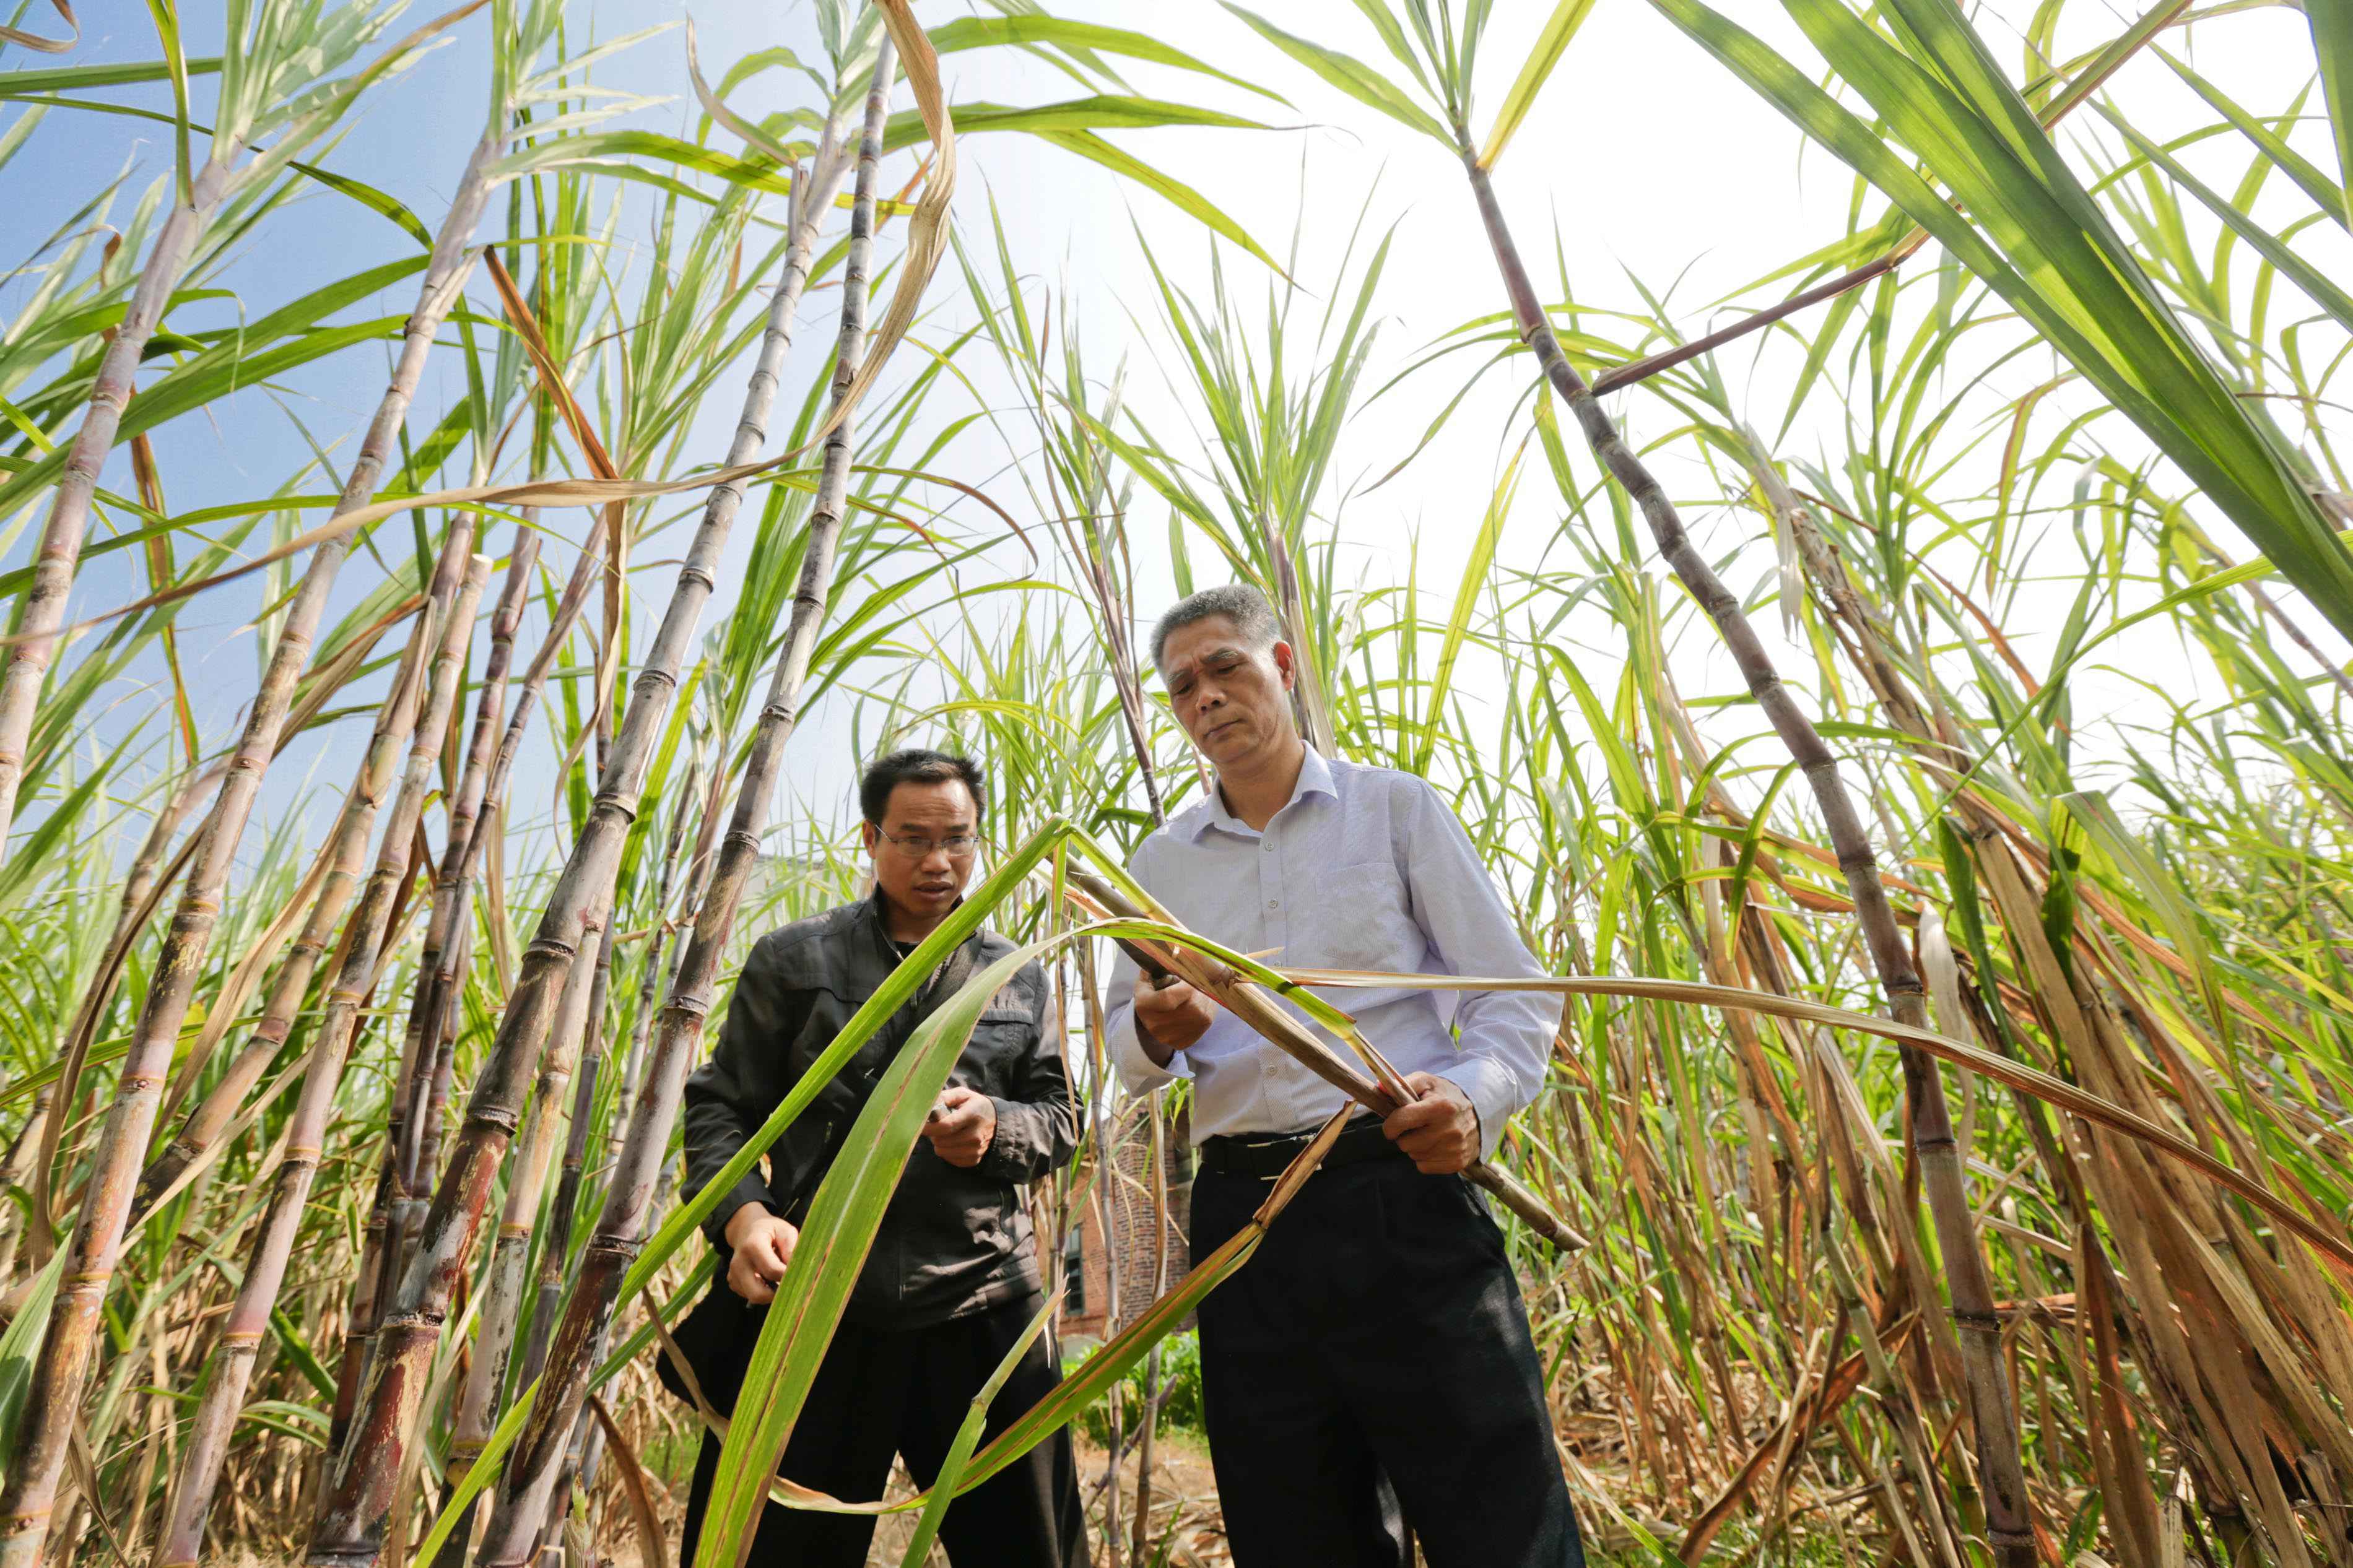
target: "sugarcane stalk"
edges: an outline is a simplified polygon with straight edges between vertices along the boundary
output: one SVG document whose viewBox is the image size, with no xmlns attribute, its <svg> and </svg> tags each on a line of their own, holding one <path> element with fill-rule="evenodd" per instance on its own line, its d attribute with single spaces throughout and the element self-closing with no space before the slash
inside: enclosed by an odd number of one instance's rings
<svg viewBox="0 0 2353 1568">
<path fill-rule="evenodd" d="M 680 670 L 716 580 L 721 553 L 744 494 L 740 480 L 713 487 L 615 742 L 590 812 L 522 963 L 492 1047 L 478 1078 L 449 1167 L 436 1189 L 417 1250 L 400 1277 L 392 1312 L 381 1321 L 366 1389 L 311 1532 L 308 1560 L 316 1564 L 373 1563 L 377 1556 L 433 1352 L 488 1201 L 491 1181 L 517 1125 L 519 1101 L 552 1026 L 558 979 L 580 948 L 590 911 L 608 900 L 648 765 L 678 686 Z M 816 226 L 839 180 L 839 142 L 829 125 L 786 259 L 727 466 L 748 464 L 761 449 L 798 301 L 811 265 Z"/>
<path fill-rule="evenodd" d="M 548 1335 L 560 1297 L 585 1164 L 586 1147 L 597 1089 L 615 933 L 608 919 L 596 951 L 588 1005 L 587 1024 L 574 1094 L 574 1107 L 562 1173 L 542 1249 L 531 1324 L 515 1386 L 528 1387 L 536 1382 L 544 1364 Z M 453 1484 L 463 1479 L 488 1440 L 493 1407 L 486 1398 L 478 1411 L 470 1400 L 452 1436 L 447 1474 Z M 470 1496 L 437 1561 L 437 1568 L 462 1568 L 480 1494 Z M 567 1493 L 559 1488 L 542 1537 L 560 1531 Z M 485 1360 L 489 1331 L 487 1307 L 484 1333 L 478 1341 L 477 1365 Z M 492 1279 L 499 1278 L 494 1259 Z"/>
<path fill-rule="evenodd" d="M 672 922 L 670 913 L 671 885 L 679 868 L 684 828 L 691 815 L 686 805 L 698 798 L 698 767 L 691 770 L 673 812 L 653 907 L 655 925 L 649 937 L 629 1035 L 617 1087 L 609 1152 L 616 1156 L 626 1135 L 626 1108 L 634 1103 L 645 1042 L 664 977 L 664 964 Z M 700 879 L 691 879 L 681 902 L 681 910 L 692 910 L 701 893 Z M 701 816 L 705 821 L 717 816 L 715 799 L 706 802 Z M 723 777 L 723 770 L 713 768 L 713 783 Z"/>
<path fill-rule="evenodd" d="M 834 406 L 787 630 L 750 747 L 730 823 L 713 861 L 711 879 L 661 1015 L 621 1154 L 615 1164 L 596 1231 L 586 1244 L 569 1306 L 553 1339 L 540 1392 L 501 1479 L 489 1526 L 476 1561 L 485 1568 L 523 1568 L 531 1560 L 587 1387 L 594 1350 L 604 1339 L 624 1276 L 638 1247 L 682 1091 L 685 1069 L 698 1053 L 715 985 L 744 887 L 758 860 L 760 840 L 827 608 L 849 476 L 853 418 L 846 402 L 861 363 L 879 169 L 896 53 L 887 37 L 881 43 L 867 98 L 859 151 L 833 383 Z"/>
<path fill-rule="evenodd" d="M 346 1326 L 326 1452 L 339 1455 L 346 1437 L 389 1282 L 397 1278 L 395 1215 L 402 1197 L 404 1152 L 411 1148 L 407 1124 L 424 1112 L 436 1062 L 427 1057 L 420 1068 L 428 1017 L 446 1017 L 449 1010 L 439 1002 L 456 988 L 462 961 L 452 931 L 464 935 L 472 882 L 484 847 L 494 835 L 512 770 L 550 677 L 598 574 L 602 517 L 599 512 L 556 605 L 546 635 L 525 671 L 494 759 L 477 793 L 463 782 L 452 811 L 450 840 L 437 873 L 436 903 L 427 926 L 376 1180 Z M 479 717 L 468 767 L 482 738 Z"/>
<path fill-rule="evenodd" d="M 542 1252 L 529 1334 L 526 1339 L 521 1382 L 534 1383 L 543 1367 L 548 1342 L 561 1295 L 586 1171 L 586 1158 L 605 1056 L 605 1024 L 611 981 L 614 936 L 609 921 L 598 948 L 589 1005 L 588 1033 L 584 1040 L 576 1077 L 573 1113 L 547 1235 Z"/>
<path fill-rule="evenodd" d="M 398 793 L 385 819 L 375 866 L 354 910 L 339 967 L 288 1131 L 286 1152 L 235 1300 L 204 1373 L 203 1391 L 153 1557 L 153 1568 L 194 1568 L 200 1557 L 204 1529 L 230 1437 L 306 1206 L 345 1061 L 358 1031 L 361 1008 L 387 954 L 391 911 L 409 867 L 409 845 L 431 789 L 432 767 L 453 711 L 490 562 L 474 554 L 455 591 L 455 604 L 443 626 Z M 445 574 L 466 558 L 472 527 L 458 521 L 444 557 Z"/>
<path fill-rule="evenodd" d="M 531 1117 L 511 1163 L 505 1201 L 479 1308 L 480 1327 L 452 1436 L 448 1473 L 452 1483 L 462 1479 L 488 1439 L 522 1317 L 528 1250 L 554 1146 L 554 1131 L 564 1111 L 560 1098 L 571 1076 L 574 1057 L 588 1027 L 603 931 L 595 942 L 584 942 L 567 974 L 549 1047 L 543 1055 Z M 462 1524 L 448 1537 L 460 1563 L 469 1530 Z"/>
<path fill-rule="evenodd" d="M 88 530 L 97 482 L 118 435 L 142 356 L 179 284 L 195 245 L 229 186 L 234 142 L 207 158 L 183 200 L 176 200 L 158 233 L 127 310 L 100 363 L 84 416 L 67 458 L 36 553 L 16 632 L 0 675 L 0 862 L 23 781 L 26 752 L 46 674 L 57 652 L 79 556 Z"/>
<path fill-rule="evenodd" d="M 190 1111 L 179 1131 L 142 1173 L 132 1210 L 132 1225 L 191 1163 L 213 1146 L 290 1035 L 293 1022 L 360 878 L 375 811 L 388 785 L 401 732 L 387 731 L 392 705 L 388 698 L 362 762 L 361 780 L 347 795 L 330 840 L 330 865 L 306 924 L 276 973 L 250 1043 L 234 1058 L 217 1083 Z M 519 529 L 508 579 L 493 620 L 481 697 L 486 708 L 502 686 L 505 666 L 528 587 L 529 564 L 536 551 L 536 535 Z M 395 689 L 420 666 L 434 634 L 421 624 L 404 654 Z M 447 587 L 456 588 L 454 570 Z"/>
<path fill-rule="evenodd" d="M 1882 884 L 1876 857 L 1831 752 L 1780 677 L 1739 602 L 1698 552 L 1664 490 L 1620 435 L 1593 393 L 1565 355 L 1538 300 L 1467 128 L 1458 121 L 1455 140 L 1510 303 L 1519 336 L 1534 353 L 1550 386 L 1567 403 L 1597 459 L 1641 511 L 1662 558 L 1717 628 L 1752 694 L 1809 784 L 1853 901 L 1858 927 L 1896 1021 L 1916 1028 L 1926 1026 L 1925 990 Z M 1927 1055 L 1909 1046 L 1900 1047 L 1913 1143 L 1939 1241 L 1965 1371 L 1966 1392 L 1990 1542 L 2001 1568 L 2031 1568 L 2036 1550 L 1999 1320 L 1940 1077 Z"/>
<path fill-rule="evenodd" d="M 321 542 L 289 607 L 262 682 L 198 846 L 185 892 L 156 963 L 144 1007 L 121 1062 L 116 1096 L 99 1140 L 68 1262 L 27 1394 L 19 1455 L 0 1492 L 0 1568 L 29 1568 L 42 1560 L 53 1501 L 94 1351 L 98 1317 L 115 1268 L 137 1175 L 149 1142 L 173 1052 L 199 978 L 237 846 L 280 736 L 352 537 L 347 532 Z M 437 238 L 393 374 L 335 506 L 338 517 L 368 504 L 396 443 L 437 331 L 457 298 L 470 261 L 466 247 L 491 188 L 488 169 L 504 141 L 495 132 L 476 145 Z"/>
<path fill-rule="evenodd" d="M 575 1092 L 574 1116 L 542 1258 L 533 1313 L 517 1386 L 534 1385 L 543 1370 L 551 1334 L 560 1303 L 584 1178 L 586 1149 L 601 1073 L 615 940 L 609 921 L 599 946 L 589 1007 L 589 1033 L 585 1042 Z M 557 1487 L 541 1538 L 560 1534 L 570 1496 L 568 1486 Z M 585 1413 L 567 1448 L 567 1467 L 577 1462 L 583 1440 L 595 1425 Z M 479 1493 L 467 1503 L 468 1520 L 480 1500 Z M 462 1526 L 451 1537 L 453 1544 L 468 1533 Z M 461 1568 L 462 1559 L 452 1559 L 447 1568 Z"/>
</svg>

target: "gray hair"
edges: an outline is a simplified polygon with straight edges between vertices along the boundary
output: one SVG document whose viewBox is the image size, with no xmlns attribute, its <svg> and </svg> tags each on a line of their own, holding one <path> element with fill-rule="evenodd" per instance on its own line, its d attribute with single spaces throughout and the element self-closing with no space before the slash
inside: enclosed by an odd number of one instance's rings
<svg viewBox="0 0 2353 1568">
<path fill-rule="evenodd" d="M 1233 584 L 1198 591 L 1167 608 L 1155 624 L 1149 644 L 1154 667 L 1158 668 L 1166 641 L 1173 632 L 1209 618 L 1221 616 L 1229 620 L 1250 647 L 1258 651 L 1269 648 L 1283 636 L 1281 623 L 1268 600 L 1256 587 L 1244 584 Z"/>
</svg>

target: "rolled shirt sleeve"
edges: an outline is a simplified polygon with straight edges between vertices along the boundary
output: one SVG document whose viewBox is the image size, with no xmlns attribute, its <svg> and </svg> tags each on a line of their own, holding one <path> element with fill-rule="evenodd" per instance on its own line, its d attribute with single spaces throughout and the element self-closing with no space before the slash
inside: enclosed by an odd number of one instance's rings
<svg viewBox="0 0 2353 1568">
<path fill-rule="evenodd" d="M 1547 973 L 1525 945 L 1514 919 L 1460 822 L 1427 782 L 1418 781 L 1406 825 L 1406 876 L 1413 915 L 1435 956 L 1450 974 L 1541 978 Z M 1459 993 L 1455 1012 L 1459 1054 L 1428 1069 L 1461 1087 L 1478 1112 L 1483 1157 L 1492 1159 L 1509 1117 L 1534 1101 L 1543 1087 L 1564 1006 L 1562 997 L 1543 992 L 1496 991 Z"/>
</svg>

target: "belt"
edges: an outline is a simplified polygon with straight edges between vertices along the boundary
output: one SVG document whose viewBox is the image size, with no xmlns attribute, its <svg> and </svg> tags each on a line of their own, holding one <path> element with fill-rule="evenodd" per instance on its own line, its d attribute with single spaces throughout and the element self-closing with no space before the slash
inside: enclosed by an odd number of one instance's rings
<svg viewBox="0 0 2353 1568">
<path fill-rule="evenodd" d="M 1315 1136 L 1313 1131 L 1284 1135 L 1211 1135 L 1198 1146 L 1197 1168 L 1205 1173 L 1267 1181 L 1276 1180 Z M 1321 1163 L 1327 1168 L 1387 1158 L 1406 1159 L 1405 1152 L 1385 1136 L 1379 1118 L 1367 1115 L 1353 1120 L 1344 1129 Z"/>
</svg>

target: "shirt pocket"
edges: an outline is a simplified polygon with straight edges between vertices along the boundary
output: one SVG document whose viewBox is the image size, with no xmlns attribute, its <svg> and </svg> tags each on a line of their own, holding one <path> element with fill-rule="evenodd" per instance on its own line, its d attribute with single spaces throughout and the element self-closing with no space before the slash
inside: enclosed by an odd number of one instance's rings
<svg viewBox="0 0 2353 1568">
<path fill-rule="evenodd" d="M 978 1018 L 952 1079 L 998 1098 L 1008 1098 L 1018 1079 L 1033 1015 L 1024 1006 L 993 1003 Z"/>
<path fill-rule="evenodd" d="M 1406 887 L 1394 861 L 1384 859 L 1343 867 L 1321 877 L 1313 910 L 1293 913 L 1294 942 L 1282 961 L 1305 967 L 1409 972 L 1419 968 L 1427 945 L 1409 910 Z"/>
</svg>

